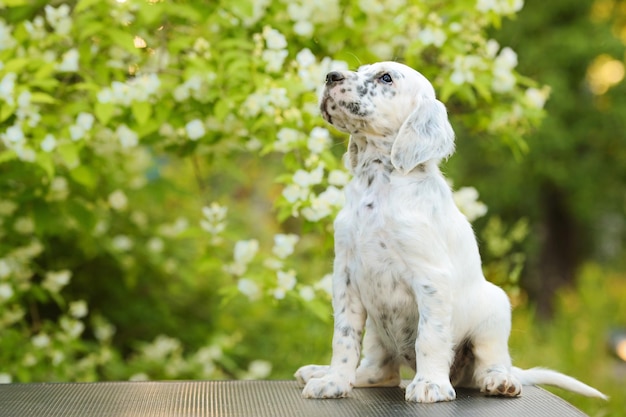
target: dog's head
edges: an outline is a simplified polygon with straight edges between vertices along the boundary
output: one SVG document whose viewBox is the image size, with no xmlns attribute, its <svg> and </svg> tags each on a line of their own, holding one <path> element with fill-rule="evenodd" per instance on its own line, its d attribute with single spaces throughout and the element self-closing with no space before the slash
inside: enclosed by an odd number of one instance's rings
<svg viewBox="0 0 626 417">
<path fill-rule="evenodd" d="M 436 99 L 434 90 L 431 84 L 423 75 L 407 66 L 396 62 L 382 62 L 360 67 L 357 72 L 345 71 L 340 72 L 334 71 L 327 74 L 325 88 L 320 101 L 320 108 L 324 119 L 340 130 L 351 134 L 393 140 L 391 151 L 391 160 L 395 168 L 403 173 L 407 173 L 417 166 L 429 160 L 446 158 L 454 151 L 454 134 L 449 122 L 445 106 Z"/>
</svg>

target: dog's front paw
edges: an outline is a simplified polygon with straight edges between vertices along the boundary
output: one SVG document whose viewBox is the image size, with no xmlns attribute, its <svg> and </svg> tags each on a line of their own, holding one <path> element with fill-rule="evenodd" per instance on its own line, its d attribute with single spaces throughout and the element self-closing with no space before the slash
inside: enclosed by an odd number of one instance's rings
<svg viewBox="0 0 626 417">
<path fill-rule="evenodd" d="M 418 374 L 406 388 L 405 397 L 407 401 L 423 403 L 431 403 L 445 401 L 453 401 L 456 397 L 455 391 L 447 377 L 435 378 L 431 379 L 427 377 Z"/>
<path fill-rule="evenodd" d="M 322 377 L 309 379 L 302 392 L 302 396 L 305 398 L 339 398 L 346 397 L 352 389 L 352 385 L 348 379 L 336 373 L 328 373 Z"/>
<path fill-rule="evenodd" d="M 300 385 L 303 386 L 310 380 L 314 378 L 320 378 L 328 374 L 330 366 L 318 365 L 307 365 L 299 368 L 294 375 L 294 376 Z"/>
<path fill-rule="evenodd" d="M 481 391 L 488 395 L 507 396 L 513 397 L 521 395 L 522 385 L 517 379 L 510 374 L 501 372 L 490 372 L 485 377 L 481 386 Z"/>
</svg>

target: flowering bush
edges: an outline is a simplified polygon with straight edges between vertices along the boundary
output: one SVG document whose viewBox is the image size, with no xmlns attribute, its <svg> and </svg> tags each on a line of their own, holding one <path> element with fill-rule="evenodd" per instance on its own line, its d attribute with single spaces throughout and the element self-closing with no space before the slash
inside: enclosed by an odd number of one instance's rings
<svg viewBox="0 0 626 417">
<path fill-rule="evenodd" d="M 314 321 L 329 319 L 330 266 L 332 262 L 332 218 L 343 203 L 342 187 L 350 180 L 341 162 L 345 138 L 323 123 L 317 112 L 317 96 L 326 72 L 372 61 L 399 59 L 416 68 L 432 80 L 459 130 L 482 133 L 486 140 L 501 140 L 517 152 L 524 152 L 523 133 L 539 120 L 548 91 L 516 73 L 517 55 L 486 35 L 523 6 L 521 0 L 486 0 L 459 2 L 384 0 L 277 0 L 238 0 L 227 2 L 167 2 L 156 0 L 80 0 L 75 3 L 35 6 L 20 2 L 0 2 L 0 318 L 0 381 L 174 378 L 263 378 L 271 373 L 286 375 L 292 365 L 266 362 L 280 341 L 281 349 L 312 344 Z M 471 219 L 486 213 L 474 190 L 461 189 L 457 200 Z M 271 321 L 275 331 L 294 332 L 291 342 L 267 338 L 262 329 Z M 295 306 L 300 313 L 289 321 Z"/>
</svg>

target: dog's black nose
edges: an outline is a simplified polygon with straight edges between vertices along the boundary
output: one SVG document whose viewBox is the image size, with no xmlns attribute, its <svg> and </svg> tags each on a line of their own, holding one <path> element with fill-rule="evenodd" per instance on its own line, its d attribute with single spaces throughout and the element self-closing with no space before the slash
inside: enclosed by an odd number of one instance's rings
<svg viewBox="0 0 626 417">
<path fill-rule="evenodd" d="M 338 82 L 346 78 L 341 74 L 342 73 L 335 71 L 334 71 L 327 73 L 325 83 L 326 81 L 326 85 L 330 85 L 336 82 Z"/>
</svg>

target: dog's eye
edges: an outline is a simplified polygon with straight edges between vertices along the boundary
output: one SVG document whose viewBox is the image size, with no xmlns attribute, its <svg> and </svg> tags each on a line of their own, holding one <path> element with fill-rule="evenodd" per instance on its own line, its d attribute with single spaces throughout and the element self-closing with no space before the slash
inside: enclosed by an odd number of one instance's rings
<svg viewBox="0 0 626 417">
<path fill-rule="evenodd" d="M 393 81 L 391 76 L 387 73 L 386 73 L 379 77 L 379 79 L 383 82 L 389 84 Z"/>
</svg>

